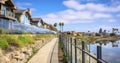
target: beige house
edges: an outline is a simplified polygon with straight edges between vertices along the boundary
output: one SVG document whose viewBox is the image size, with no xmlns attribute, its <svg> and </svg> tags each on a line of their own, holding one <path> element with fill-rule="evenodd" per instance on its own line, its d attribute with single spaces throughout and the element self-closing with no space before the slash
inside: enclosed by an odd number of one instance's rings
<svg viewBox="0 0 120 63">
<path fill-rule="evenodd" d="M 12 0 L 0 0 L 0 28 L 4 28 L 10 30 L 12 27 L 12 22 L 15 21 L 16 21 L 15 15 L 14 11 L 16 10 L 16 6 L 13 4 Z"/>
<path fill-rule="evenodd" d="M 0 18 L 8 19 L 15 20 L 16 20 L 15 17 L 14 9 L 15 10 L 16 10 L 16 6 L 13 4 L 12 0 L 0 0 Z"/>
<path fill-rule="evenodd" d="M 31 25 L 36 25 L 34 26 L 42 27 L 44 24 L 43 20 L 41 19 L 43 18 L 32 18 L 32 20 L 30 22 Z"/>
<path fill-rule="evenodd" d="M 30 9 L 25 9 L 27 10 L 16 10 L 15 12 L 18 23 L 19 22 L 23 24 L 31 25 L 30 24 L 30 22 L 32 19 L 30 11 Z"/>
</svg>

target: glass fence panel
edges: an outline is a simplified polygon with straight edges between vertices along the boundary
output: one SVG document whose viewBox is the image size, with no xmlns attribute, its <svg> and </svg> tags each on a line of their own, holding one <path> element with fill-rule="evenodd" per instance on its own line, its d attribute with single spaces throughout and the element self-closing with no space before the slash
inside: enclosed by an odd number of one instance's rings
<svg viewBox="0 0 120 63">
<path fill-rule="evenodd" d="M 32 25 L 28 25 L 22 24 L 16 21 L 15 22 L 7 20 L 1 19 L 0 22 L 0 24 L 1 22 L 0 27 L 8 30 L 13 33 L 17 32 L 18 33 L 24 32 L 37 33 L 57 33 L 55 32 L 47 29 L 39 28 L 37 27 Z"/>
</svg>

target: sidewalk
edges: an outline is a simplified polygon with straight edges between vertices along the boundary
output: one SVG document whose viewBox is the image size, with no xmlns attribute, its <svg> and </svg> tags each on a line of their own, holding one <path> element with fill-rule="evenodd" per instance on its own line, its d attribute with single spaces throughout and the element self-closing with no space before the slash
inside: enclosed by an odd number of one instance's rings
<svg viewBox="0 0 120 63">
<path fill-rule="evenodd" d="M 53 62 L 56 61 L 57 62 L 57 60 L 54 59 L 54 61 L 53 61 L 53 58 L 55 57 L 55 58 L 58 58 L 57 54 L 58 54 L 58 51 L 57 51 L 58 50 L 57 48 L 58 48 L 57 42 L 58 43 L 58 39 L 57 38 L 55 38 L 48 43 L 45 46 L 42 47 L 35 56 L 32 57 L 31 60 L 28 63 L 50 63 L 51 60 L 51 63 L 52 63 L 52 60 Z M 55 53 L 55 56 L 54 56 L 54 53 Z M 52 58 L 51 58 L 51 55 L 52 55 Z M 52 53 L 53 53 L 53 56 Z M 53 50 L 54 49 L 54 50 Z M 57 50 L 56 49 L 57 49 Z M 56 51 L 55 50 L 56 50 Z M 57 52 L 56 51 L 57 51 Z M 56 52 L 56 53 L 55 53 Z"/>
<path fill-rule="evenodd" d="M 51 60 L 50 62 L 53 63 L 58 63 L 59 59 L 58 61 L 58 41 L 57 41 L 54 48 L 52 53 Z"/>
</svg>

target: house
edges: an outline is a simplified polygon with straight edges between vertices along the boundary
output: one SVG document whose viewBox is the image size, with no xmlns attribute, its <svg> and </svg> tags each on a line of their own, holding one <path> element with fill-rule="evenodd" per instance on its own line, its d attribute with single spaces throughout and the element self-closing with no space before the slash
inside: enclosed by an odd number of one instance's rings
<svg viewBox="0 0 120 63">
<path fill-rule="evenodd" d="M 16 17 L 18 22 L 26 25 L 30 25 L 30 22 L 32 19 L 30 11 L 30 9 L 25 9 L 27 10 L 16 10 L 15 12 L 16 16 L 14 17 Z"/>
<path fill-rule="evenodd" d="M 44 23 L 42 19 L 43 18 L 32 18 L 32 20 L 30 22 L 31 25 L 36 25 L 34 26 L 42 27 Z"/>
<path fill-rule="evenodd" d="M 16 6 L 13 4 L 12 0 L 0 0 L 0 27 L 3 28 L 10 30 L 12 27 L 12 22 L 15 21 L 16 21 L 14 10 L 16 10 Z"/>
<path fill-rule="evenodd" d="M 50 27 L 48 28 L 49 30 L 58 31 L 57 28 L 56 29 L 53 25 L 49 24 L 48 26 Z"/>
</svg>

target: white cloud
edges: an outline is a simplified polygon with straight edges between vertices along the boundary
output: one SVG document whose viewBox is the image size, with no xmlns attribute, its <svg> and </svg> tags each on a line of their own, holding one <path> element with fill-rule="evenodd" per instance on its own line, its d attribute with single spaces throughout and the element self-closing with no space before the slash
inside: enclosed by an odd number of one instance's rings
<svg viewBox="0 0 120 63">
<path fill-rule="evenodd" d="M 120 0 L 111 0 L 111 4 L 114 6 L 116 6 L 120 5 Z"/>
<path fill-rule="evenodd" d="M 99 12 L 119 12 L 120 10 L 120 5 L 119 5 L 115 7 L 108 7 L 103 4 L 95 4 L 93 3 L 81 4 L 78 2 L 74 0 L 67 0 L 69 1 L 64 1 L 63 3 L 66 7 L 76 10 L 89 10 Z"/>
<path fill-rule="evenodd" d="M 66 24 L 71 24 L 86 23 L 92 23 L 100 20 L 103 21 L 103 20 L 109 23 L 110 22 L 115 22 L 118 20 L 114 19 L 115 16 L 111 13 L 115 13 L 119 11 L 120 11 L 120 6 L 112 7 L 105 6 L 104 4 L 93 4 L 95 3 L 80 4 L 78 1 L 74 0 L 66 0 L 68 1 L 63 1 L 63 3 L 67 8 L 68 6 L 68 9 L 54 13 L 50 13 L 46 15 L 45 15 L 42 17 L 44 21 L 48 22 L 46 23 L 51 23 L 51 24 L 55 23 L 59 23 L 61 21 L 65 23 Z"/>
<path fill-rule="evenodd" d="M 110 14 L 101 13 L 98 13 L 94 14 L 94 17 L 97 18 L 112 18 L 112 15 Z"/>
<path fill-rule="evenodd" d="M 120 18 L 120 14 L 118 14 L 115 16 Z"/>
<path fill-rule="evenodd" d="M 31 11 L 36 11 L 36 9 L 34 8 L 30 8 Z"/>
<path fill-rule="evenodd" d="M 32 4 L 28 2 L 17 2 L 16 5 L 21 6 L 32 6 Z"/>
<path fill-rule="evenodd" d="M 44 21 L 45 21 L 49 23 L 53 23 L 63 21 L 64 21 L 64 23 L 69 24 L 73 23 L 71 24 L 75 23 L 73 24 L 78 23 L 88 23 L 95 22 L 90 19 L 93 19 L 93 17 L 91 18 L 92 13 L 87 11 L 81 12 L 76 12 L 73 10 L 69 10 L 71 9 L 67 10 L 61 11 L 57 13 L 51 13 L 43 17 Z"/>
<path fill-rule="evenodd" d="M 77 1 L 73 0 L 68 1 L 70 0 L 66 1 L 64 1 L 63 4 L 69 8 L 72 8 L 76 10 L 81 10 L 85 8 L 85 6 L 84 5 L 80 5 Z"/>
<path fill-rule="evenodd" d="M 30 8 L 31 11 L 37 11 L 35 10 L 37 9 L 28 7 L 33 5 L 32 4 L 28 2 L 17 2 L 16 4 L 19 10 L 20 9 L 25 9 Z"/>
<path fill-rule="evenodd" d="M 106 21 L 110 22 L 113 23 L 113 22 L 117 22 L 118 21 L 114 19 L 110 19 Z"/>
<path fill-rule="evenodd" d="M 96 21 L 94 20 L 101 19 L 105 19 L 112 18 L 112 15 L 110 14 L 99 13 L 95 13 L 90 11 L 77 11 L 70 9 L 62 11 L 55 13 L 51 13 L 47 15 L 46 15 L 43 17 L 44 21 L 48 22 L 49 23 L 57 22 L 62 21 L 64 21 L 64 23 L 69 24 L 70 24 L 73 23 L 71 24 L 75 23 L 73 24 L 78 23 L 91 23 Z"/>
</svg>

